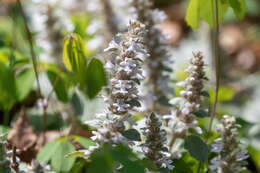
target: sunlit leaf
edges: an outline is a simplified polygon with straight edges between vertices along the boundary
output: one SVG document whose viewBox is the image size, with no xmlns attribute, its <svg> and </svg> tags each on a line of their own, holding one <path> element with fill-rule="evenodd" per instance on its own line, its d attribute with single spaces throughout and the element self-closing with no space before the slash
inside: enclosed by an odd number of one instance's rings
<svg viewBox="0 0 260 173">
<path fill-rule="evenodd" d="M 218 93 L 218 101 L 220 102 L 229 101 L 234 97 L 235 93 L 234 89 L 230 87 L 220 87 Z M 213 103 L 215 98 L 216 92 L 215 94 L 215 90 L 211 89 L 209 90 L 210 96 L 210 102 Z"/>
</svg>

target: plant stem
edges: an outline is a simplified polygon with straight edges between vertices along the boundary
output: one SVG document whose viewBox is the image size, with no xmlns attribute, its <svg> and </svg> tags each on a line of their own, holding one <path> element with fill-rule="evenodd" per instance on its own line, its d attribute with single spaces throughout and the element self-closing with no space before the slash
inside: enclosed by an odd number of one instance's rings
<svg viewBox="0 0 260 173">
<path fill-rule="evenodd" d="M 215 117 L 218 100 L 218 94 L 220 77 L 219 70 L 220 61 L 219 50 L 220 52 L 219 45 L 219 15 L 218 0 L 213 0 L 212 0 L 212 6 L 213 17 L 215 21 L 215 27 L 213 30 L 213 35 L 212 46 L 214 50 L 213 53 L 215 69 L 215 79 L 216 83 L 215 88 L 215 95 L 214 102 L 212 106 L 212 111 L 211 111 L 209 128 L 208 129 L 206 138 L 206 142 L 208 142 L 209 136 L 212 129 L 213 121 Z M 200 170 L 202 166 L 202 162 L 199 162 L 199 167 L 198 165 L 197 173 L 200 173 Z M 213 7 L 213 3 L 214 5 L 215 3 L 215 7 Z M 214 3 L 213 1 L 214 1 L 216 2 Z"/>
<path fill-rule="evenodd" d="M 21 14 L 23 19 L 26 31 L 27 38 L 30 46 L 30 51 L 33 64 L 33 66 L 36 78 L 38 90 L 38 93 L 40 97 L 42 96 L 41 91 L 40 85 L 37 68 L 37 62 L 36 57 L 33 46 L 33 40 L 32 35 L 30 31 L 28 26 L 26 17 L 21 3 L 21 0 L 17 0 L 17 3 Z"/>
<path fill-rule="evenodd" d="M 216 81 L 215 92 L 215 96 L 213 106 L 212 108 L 210 122 L 208 130 L 207 141 L 208 139 L 210 131 L 211 133 L 213 121 L 215 117 L 217 104 L 218 100 L 219 81 L 220 80 L 219 69 L 220 62 L 219 51 L 220 51 L 219 46 L 219 23 L 218 0 L 215 0 L 215 11 L 216 15 L 215 18 L 216 26 L 214 34 L 213 33 L 214 37 L 213 39 L 214 45 L 214 51 L 215 69 L 215 77 Z"/>
</svg>

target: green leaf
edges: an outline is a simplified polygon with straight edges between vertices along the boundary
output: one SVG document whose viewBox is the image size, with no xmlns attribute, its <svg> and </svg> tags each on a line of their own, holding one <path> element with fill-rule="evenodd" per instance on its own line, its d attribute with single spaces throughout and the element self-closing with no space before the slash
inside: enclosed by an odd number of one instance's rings
<svg viewBox="0 0 260 173">
<path fill-rule="evenodd" d="M 15 80 L 14 76 L 12 72 L 7 66 L 0 62 L 0 95 L 1 93 L 0 99 L 0 103 L 6 110 L 10 109 L 16 100 L 16 95 Z"/>
<path fill-rule="evenodd" d="M 16 77 L 15 81 L 16 83 L 16 88 L 18 100 L 21 101 L 27 97 L 31 90 L 32 90 L 35 79 L 35 74 L 33 69 L 31 67 L 30 69 L 26 69 L 17 76 Z"/>
<path fill-rule="evenodd" d="M 216 14 L 215 5 L 215 0 L 200 0 L 200 11 L 199 9 L 200 14 L 200 18 L 207 22 L 212 28 L 215 27 L 216 24 L 215 19 L 215 12 Z M 226 13 L 229 6 L 229 4 L 227 0 L 223 1 L 222 0 L 218 0 L 218 15 L 219 23 L 221 23 L 225 14 Z"/>
<path fill-rule="evenodd" d="M 104 85 L 105 86 L 107 83 L 105 71 L 103 65 L 103 64 L 99 59 L 93 58 L 89 64 L 88 64 L 86 73 L 86 77 L 87 83 L 86 82 L 87 89 L 86 93 L 89 98 L 92 99 L 97 95 Z"/>
<path fill-rule="evenodd" d="M 203 109 L 200 109 L 194 113 L 197 117 L 202 118 L 210 117 L 210 116 L 209 112 Z"/>
<path fill-rule="evenodd" d="M 85 159 L 78 159 L 76 163 L 74 165 L 70 172 L 71 173 L 81 173 L 86 172 L 84 170 L 85 166 L 87 163 Z"/>
<path fill-rule="evenodd" d="M 70 158 L 83 157 L 85 156 L 85 153 L 82 151 L 75 151 L 71 153 L 70 153 L 65 156 L 66 158 Z"/>
<path fill-rule="evenodd" d="M 186 15 L 185 19 L 188 25 L 192 27 L 193 29 L 197 29 L 198 28 L 199 18 L 199 0 L 190 0 L 186 11 Z"/>
<path fill-rule="evenodd" d="M 123 136 L 132 141 L 141 141 L 140 133 L 135 129 L 131 129 L 124 131 L 122 134 Z"/>
<path fill-rule="evenodd" d="M 240 20 L 244 18 L 246 11 L 246 5 L 244 0 L 229 0 L 230 5 L 232 8 L 238 19 L 240 19 Z"/>
<path fill-rule="evenodd" d="M 56 151 L 59 146 L 60 146 L 60 142 L 59 142 L 56 140 L 53 141 L 45 145 L 40 151 L 37 155 L 37 160 L 41 161 L 39 162 L 47 163 L 49 162 L 54 154 L 56 154 Z"/>
<path fill-rule="evenodd" d="M 63 47 L 63 62 L 68 71 L 79 73 L 82 73 L 86 67 L 86 60 L 87 60 L 85 56 L 85 46 L 81 38 L 78 34 L 72 33 L 73 34 L 69 34 L 64 40 Z"/>
<path fill-rule="evenodd" d="M 235 93 L 234 89 L 230 87 L 221 87 L 219 88 L 218 97 L 218 101 L 220 102 L 229 101 L 234 97 Z M 209 91 L 211 97 L 210 98 L 210 102 L 213 103 L 215 98 L 215 90 L 211 89 Z"/>
<path fill-rule="evenodd" d="M 248 148 L 248 150 L 249 154 L 252 159 L 254 162 L 254 163 L 258 169 L 259 171 L 260 169 L 260 150 L 255 148 L 251 146 Z"/>
<path fill-rule="evenodd" d="M 73 95 L 71 99 L 71 104 L 74 110 L 75 115 L 78 116 L 83 114 L 84 110 L 84 106 L 80 98 L 77 93 L 73 93 Z"/>
<path fill-rule="evenodd" d="M 68 102 L 68 98 L 66 82 L 65 79 L 61 73 L 62 72 L 57 72 L 53 70 L 48 69 L 50 70 L 47 71 L 47 75 L 51 83 L 54 88 L 55 93 L 58 99 L 59 100 L 64 103 L 67 103 Z"/>
<path fill-rule="evenodd" d="M 188 25 L 192 27 L 193 29 L 197 29 L 199 25 L 200 20 L 203 20 L 209 24 L 211 28 L 215 27 L 216 23 L 216 1 L 214 0 L 190 0 L 186 11 L 186 15 L 185 19 Z M 243 0 L 217 0 L 218 4 L 218 16 L 219 22 L 220 24 L 223 20 L 224 16 L 230 6 L 234 11 L 236 15 L 239 19 L 242 19 L 245 15 L 246 10 L 245 1 Z"/>
<path fill-rule="evenodd" d="M 202 162 L 206 161 L 208 157 L 208 147 L 206 143 L 199 137 L 194 135 L 190 135 L 192 136 L 188 136 L 184 144 L 184 148 L 188 150 L 191 156 L 198 160 Z"/>
<path fill-rule="evenodd" d="M 69 142 L 67 141 L 63 141 L 61 142 L 59 141 L 58 149 L 57 147 L 56 150 L 53 154 L 51 160 L 51 165 L 54 170 L 58 172 L 69 172 L 71 168 L 72 168 L 74 164 L 76 159 L 74 158 L 66 158 L 65 156 L 70 153 L 74 152 L 75 150 L 74 146 Z"/>
<path fill-rule="evenodd" d="M 89 139 L 78 136 L 73 136 L 74 141 L 78 142 L 84 147 L 86 148 L 84 149 L 88 149 L 90 146 L 94 146 L 97 144 L 95 142 Z"/>
<path fill-rule="evenodd" d="M 199 163 L 197 160 L 192 157 L 187 153 L 183 153 L 181 158 L 179 159 L 174 159 L 173 162 L 175 166 L 173 170 L 173 173 L 195 173 L 197 170 L 197 166 Z"/>
</svg>

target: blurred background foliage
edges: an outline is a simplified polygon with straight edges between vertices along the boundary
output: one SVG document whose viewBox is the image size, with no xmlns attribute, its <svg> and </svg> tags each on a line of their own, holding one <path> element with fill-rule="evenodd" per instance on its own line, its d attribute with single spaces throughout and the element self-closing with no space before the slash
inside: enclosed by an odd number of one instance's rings
<svg viewBox="0 0 260 173">
<path fill-rule="evenodd" d="M 96 20 L 98 16 L 80 6 L 75 5 L 68 12 L 68 17 L 73 29 L 68 30 L 64 27 L 59 33 L 52 37 L 57 45 L 52 58 L 46 60 L 41 56 L 46 51 L 37 40 L 33 46 L 38 58 L 38 68 L 42 94 L 48 99 L 47 120 L 46 127 L 49 133 L 50 139 L 59 138 L 53 146 L 59 146 L 60 155 L 64 156 L 71 151 L 75 151 L 75 140 L 60 138 L 63 134 L 71 134 L 75 136 L 90 137 L 90 127 L 84 125 L 84 121 L 90 120 L 105 107 L 101 97 L 97 94 L 106 83 L 106 76 L 102 64 L 103 60 L 95 47 L 93 39 L 98 38 L 89 28 L 92 21 Z M 238 123 L 242 125 L 240 132 L 243 142 L 247 144 L 250 157 L 248 166 L 252 173 L 260 172 L 260 67 L 260 0 L 246 0 L 246 15 L 244 20 L 238 21 L 230 8 L 225 16 L 220 31 L 221 61 L 221 84 L 219 92 L 219 102 L 216 114 L 220 117 L 225 114 L 230 114 L 238 117 Z M 26 37 L 24 24 L 14 0 L 1 0 L 0 5 L 0 133 L 8 132 L 18 118 L 20 110 L 25 109 L 34 132 L 40 135 L 43 128 L 41 107 L 39 101 L 40 97 L 37 90 L 36 79 L 31 60 L 30 48 Z M 209 78 L 211 74 L 211 43 L 210 28 L 203 22 L 199 29 L 194 31 L 185 23 L 185 12 L 188 4 L 188 0 L 155 0 L 155 7 L 165 11 L 168 16 L 167 20 L 160 26 L 161 30 L 171 36 L 171 50 L 175 63 L 172 68 L 174 69 L 171 86 L 175 88 L 175 95 L 179 95 L 179 90 L 175 83 L 184 79 L 186 75 L 183 70 L 192 51 L 201 50 L 207 59 Z M 93 154 L 93 161 L 90 166 L 82 159 L 72 159 L 59 163 L 53 163 L 51 155 L 47 158 L 40 158 L 48 156 L 37 156 L 41 159 L 50 162 L 58 172 L 69 172 L 77 173 L 83 170 L 90 172 L 109 172 L 114 166 L 114 160 L 120 160 L 126 165 L 133 165 L 125 168 L 135 172 L 144 172 L 142 164 L 147 165 L 146 161 L 141 161 L 132 153 L 123 147 L 113 148 L 107 146 Z M 85 56 L 86 71 L 71 68 L 67 69 L 71 60 L 62 58 L 62 45 L 78 36 L 82 38 L 79 42 L 83 55 L 77 55 L 77 50 L 74 57 Z M 181 166 L 175 168 L 172 172 L 185 173 L 195 172 L 198 162 L 187 154 L 180 160 L 173 161 Z M 215 93 L 213 89 L 214 84 L 209 83 L 207 87 L 210 95 L 208 102 L 212 104 Z M 26 13 L 30 28 L 32 25 L 32 14 L 29 9 Z M 198 122 L 207 128 L 209 118 L 204 118 Z M 91 144 L 82 142 L 79 148 L 87 148 Z M 23 0 L 25 8 L 29 7 L 31 2 L 27 0 Z M 38 33 L 32 29 L 33 38 L 38 38 Z M 72 32 L 76 34 L 68 38 L 68 34 Z M 4 168 L 0 166 L 0 172 L 5 172 Z M 63 161 L 64 157 L 53 159 Z M 98 82 L 92 78 L 99 78 Z M 65 67 L 62 62 L 66 60 Z M 137 118 L 143 115 L 136 115 Z"/>
</svg>

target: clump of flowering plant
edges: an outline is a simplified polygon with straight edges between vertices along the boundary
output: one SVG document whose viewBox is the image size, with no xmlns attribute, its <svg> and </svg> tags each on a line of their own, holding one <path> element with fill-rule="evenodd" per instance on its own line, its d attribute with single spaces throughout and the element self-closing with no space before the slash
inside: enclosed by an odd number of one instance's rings
<svg viewBox="0 0 260 173">
<path fill-rule="evenodd" d="M 174 107 L 171 114 L 164 116 L 168 124 L 169 130 L 173 137 L 172 141 L 170 145 L 171 147 L 174 141 L 178 138 L 185 139 L 188 134 L 188 131 L 192 129 L 196 131 L 197 133 L 201 134 L 202 132 L 201 128 L 198 125 L 195 114 L 201 108 L 203 93 L 203 81 L 206 79 L 204 69 L 204 62 L 203 57 L 201 52 L 193 53 L 193 58 L 191 59 L 191 63 L 186 70 L 188 77 L 183 82 L 179 82 L 177 85 L 181 86 L 184 89 L 180 93 L 180 97 L 175 98 L 169 101 Z"/>
<path fill-rule="evenodd" d="M 164 105 L 165 99 L 167 103 L 167 96 L 173 92 L 168 85 L 169 81 L 169 75 L 172 70 L 169 66 L 171 64 L 170 60 L 168 40 L 167 36 L 162 33 L 158 28 L 158 24 L 162 23 L 167 16 L 161 11 L 152 9 L 153 4 L 151 0 L 132 0 L 130 4 L 137 19 L 146 25 L 147 33 L 145 43 L 148 49 L 150 57 L 146 59 L 146 71 L 147 75 L 145 87 L 146 87 L 146 91 L 145 95 L 146 99 L 146 106 L 148 110 L 157 111 L 162 111 L 162 105 Z"/>
<path fill-rule="evenodd" d="M 216 139 L 214 144 L 212 144 L 212 152 L 217 153 L 217 156 L 212 159 L 209 167 L 212 172 L 224 173 L 237 172 L 235 173 L 240 172 L 246 169 L 245 167 L 244 167 L 246 163 L 244 160 L 248 158 L 247 150 L 242 149 L 239 145 L 240 145 L 240 143 L 238 139 L 238 133 L 237 128 L 240 128 L 241 126 L 237 124 L 235 118 L 231 116 L 225 115 L 224 115 L 218 128 L 218 130 L 221 135 L 220 137 Z"/>
<path fill-rule="evenodd" d="M 153 113 L 147 118 L 146 123 L 146 127 L 141 130 L 143 130 L 143 134 L 146 138 L 145 142 L 142 146 L 143 151 L 146 157 L 151 160 L 158 169 L 163 168 L 168 168 L 171 170 L 175 167 L 171 165 L 172 161 L 170 158 L 171 154 L 168 151 L 168 149 L 165 144 L 167 140 L 166 135 L 166 131 L 162 129 L 161 130 L 162 124 L 162 123 L 157 116 Z"/>
<path fill-rule="evenodd" d="M 110 43 L 108 48 L 105 49 L 105 51 L 114 53 L 117 55 L 115 60 L 107 62 L 111 68 L 112 66 L 111 70 L 110 89 L 109 87 L 108 97 L 105 98 L 105 100 L 109 105 L 108 111 L 103 115 L 107 118 L 103 123 L 103 128 L 97 129 L 99 131 L 93 132 L 95 136 L 91 138 L 102 143 L 108 142 L 117 143 L 126 143 L 127 139 L 122 135 L 123 131 L 126 129 L 125 122 L 134 123 L 134 121 L 130 112 L 131 111 L 136 111 L 138 106 L 140 106 L 139 97 L 137 86 L 144 77 L 142 71 L 141 66 L 144 60 L 148 55 L 144 45 L 144 35 L 146 31 L 144 25 L 137 21 L 131 20 L 128 27 L 128 32 L 125 34 L 116 35 L 118 36 Z"/>
</svg>

